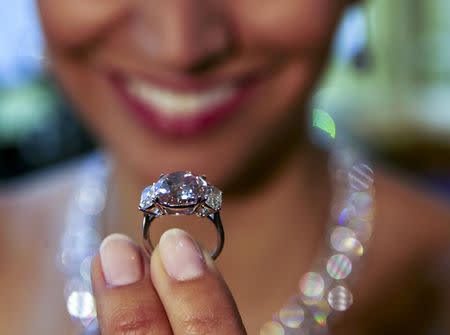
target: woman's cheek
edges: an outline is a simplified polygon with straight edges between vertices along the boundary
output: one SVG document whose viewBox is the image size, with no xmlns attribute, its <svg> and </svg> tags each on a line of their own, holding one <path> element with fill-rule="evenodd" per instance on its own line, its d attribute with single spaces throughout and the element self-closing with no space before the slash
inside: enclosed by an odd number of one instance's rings
<svg viewBox="0 0 450 335">
<path fill-rule="evenodd" d="M 343 1 L 317 0 L 283 0 L 277 1 L 233 0 L 233 12 L 234 23 L 238 28 L 240 38 L 242 43 L 249 46 L 270 47 L 274 52 L 274 47 L 291 50 L 296 47 L 301 51 L 322 50 L 327 48 L 336 24 L 339 19 L 344 8 Z"/>
<path fill-rule="evenodd" d="M 269 44 L 281 48 L 290 48 L 297 46 L 304 49 L 317 48 L 323 48 L 329 39 L 346 1 L 342 0 L 281 0 L 277 1 L 261 0 L 231 0 L 223 5 L 223 15 L 227 16 L 236 31 L 236 36 L 243 45 L 258 45 Z M 49 44 L 59 47 L 81 47 L 119 26 L 129 19 L 129 14 L 140 15 L 135 12 L 139 8 L 134 1 L 126 0 L 77 0 L 38 0 L 42 22 Z M 157 2 L 154 2 L 154 10 L 158 10 Z"/>
<path fill-rule="evenodd" d="M 95 39 L 99 34 L 112 27 L 119 21 L 126 16 L 130 8 L 131 1 L 127 0 L 97 0 L 93 1 L 89 0 L 79 0 L 75 1 L 63 0 L 38 0 L 38 4 L 41 16 L 42 25 L 49 45 L 66 48 L 77 48 L 90 41 Z"/>
</svg>

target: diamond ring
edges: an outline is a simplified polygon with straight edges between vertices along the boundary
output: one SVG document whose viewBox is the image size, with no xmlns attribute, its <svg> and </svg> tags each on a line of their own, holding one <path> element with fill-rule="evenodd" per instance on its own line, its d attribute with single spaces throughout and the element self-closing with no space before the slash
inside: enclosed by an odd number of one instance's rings
<svg viewBox="0 0 450 335">
<path fill-rule="evenodd" d="M 205 217 L 212 221 L 216 229 L 218 238 L 216 248 L 211 254 L 212 258 L 216 260 L 223 248 L 224 242 L 224 232 L 220 217 L 220 211 L 222 203 L 222 192 L 217 188 L 209 184 L 204 176 L 199 176 L 187 171 L 181 171 L 159 176 L 159 180 L 144 189 L 142 193 L 139 208 L 144 214 L 143 227 L 143 242 L 146 252 L 150 255 L 153 250 L 153 246 L 150 236 L 150 228 L 151 224 L 155 218 L 165 215 L 196 215 L 200 217 Z"/>
</svg>

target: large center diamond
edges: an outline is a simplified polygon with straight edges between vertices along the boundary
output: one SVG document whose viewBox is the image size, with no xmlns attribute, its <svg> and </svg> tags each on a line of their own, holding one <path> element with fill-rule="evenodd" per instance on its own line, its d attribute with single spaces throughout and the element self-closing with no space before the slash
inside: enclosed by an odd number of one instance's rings
<svg viewBox="0 0 450 335">
<path fill-rule="evenodd" d="M 191 206 L 197 204 L 199 199 L 201 196 L 203 191 L 203 187 L 207 183 L 200 177 L 198 177 L 189 172 L 182 171 L 168 174 L 161 177 L 155 185 L 155 192 L 161 204 L 172 207 L 176 207 Z"/>
</svg>

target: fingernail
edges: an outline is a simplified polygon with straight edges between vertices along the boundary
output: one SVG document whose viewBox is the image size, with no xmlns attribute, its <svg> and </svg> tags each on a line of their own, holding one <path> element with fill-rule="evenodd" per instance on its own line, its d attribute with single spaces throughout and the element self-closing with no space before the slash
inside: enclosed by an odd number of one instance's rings
<svg viewBox="0 0 450 335">
<path fill-rule="evenodd" d="M 180 281 L 185 281 L 197 278 L 203 275 L 206 266 L 205 261 L 200 248 L 188 234 L 182 230 L 178 229 L 172 229 L 167 231 L 161 236 L 159 244 L 160 256 L 164 267 L 169 276 Z"/>
<path fill-rule="evenodd" d="M 113 287 L 128 285 L 139 281 L 143 276 L 143 267 L 141 255 L 137 246 L 129 237 L 119 234 L 113 234 L 104 239 L 100 247 L 100 256 L 104 277 L 107 283 Z"/>
</svg>

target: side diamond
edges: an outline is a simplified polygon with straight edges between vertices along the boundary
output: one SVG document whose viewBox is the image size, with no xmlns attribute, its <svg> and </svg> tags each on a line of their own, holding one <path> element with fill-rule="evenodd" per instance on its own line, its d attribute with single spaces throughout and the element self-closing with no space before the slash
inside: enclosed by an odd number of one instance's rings
<svg viewBox="0 0 450 335">
<path fill-rule="evenodd" d="M 141 195 L 140 205 L 139 206 L 141 210 L 145 210 L 152 206 L 153 205 L 154 197 L 155 199 L 154 185 L 152 185 L 147 187 L 143 190 L 143 191 Z"/>
<path fill-rule="evenodd" d="M 213 186 L 211 186 L 211 187 L 207 193 L 205 202 L 208 206 L 216 211 L 220 210 L 221 209 L 222 201 L 222 192 L 217 188 Z"/>
</svg>

